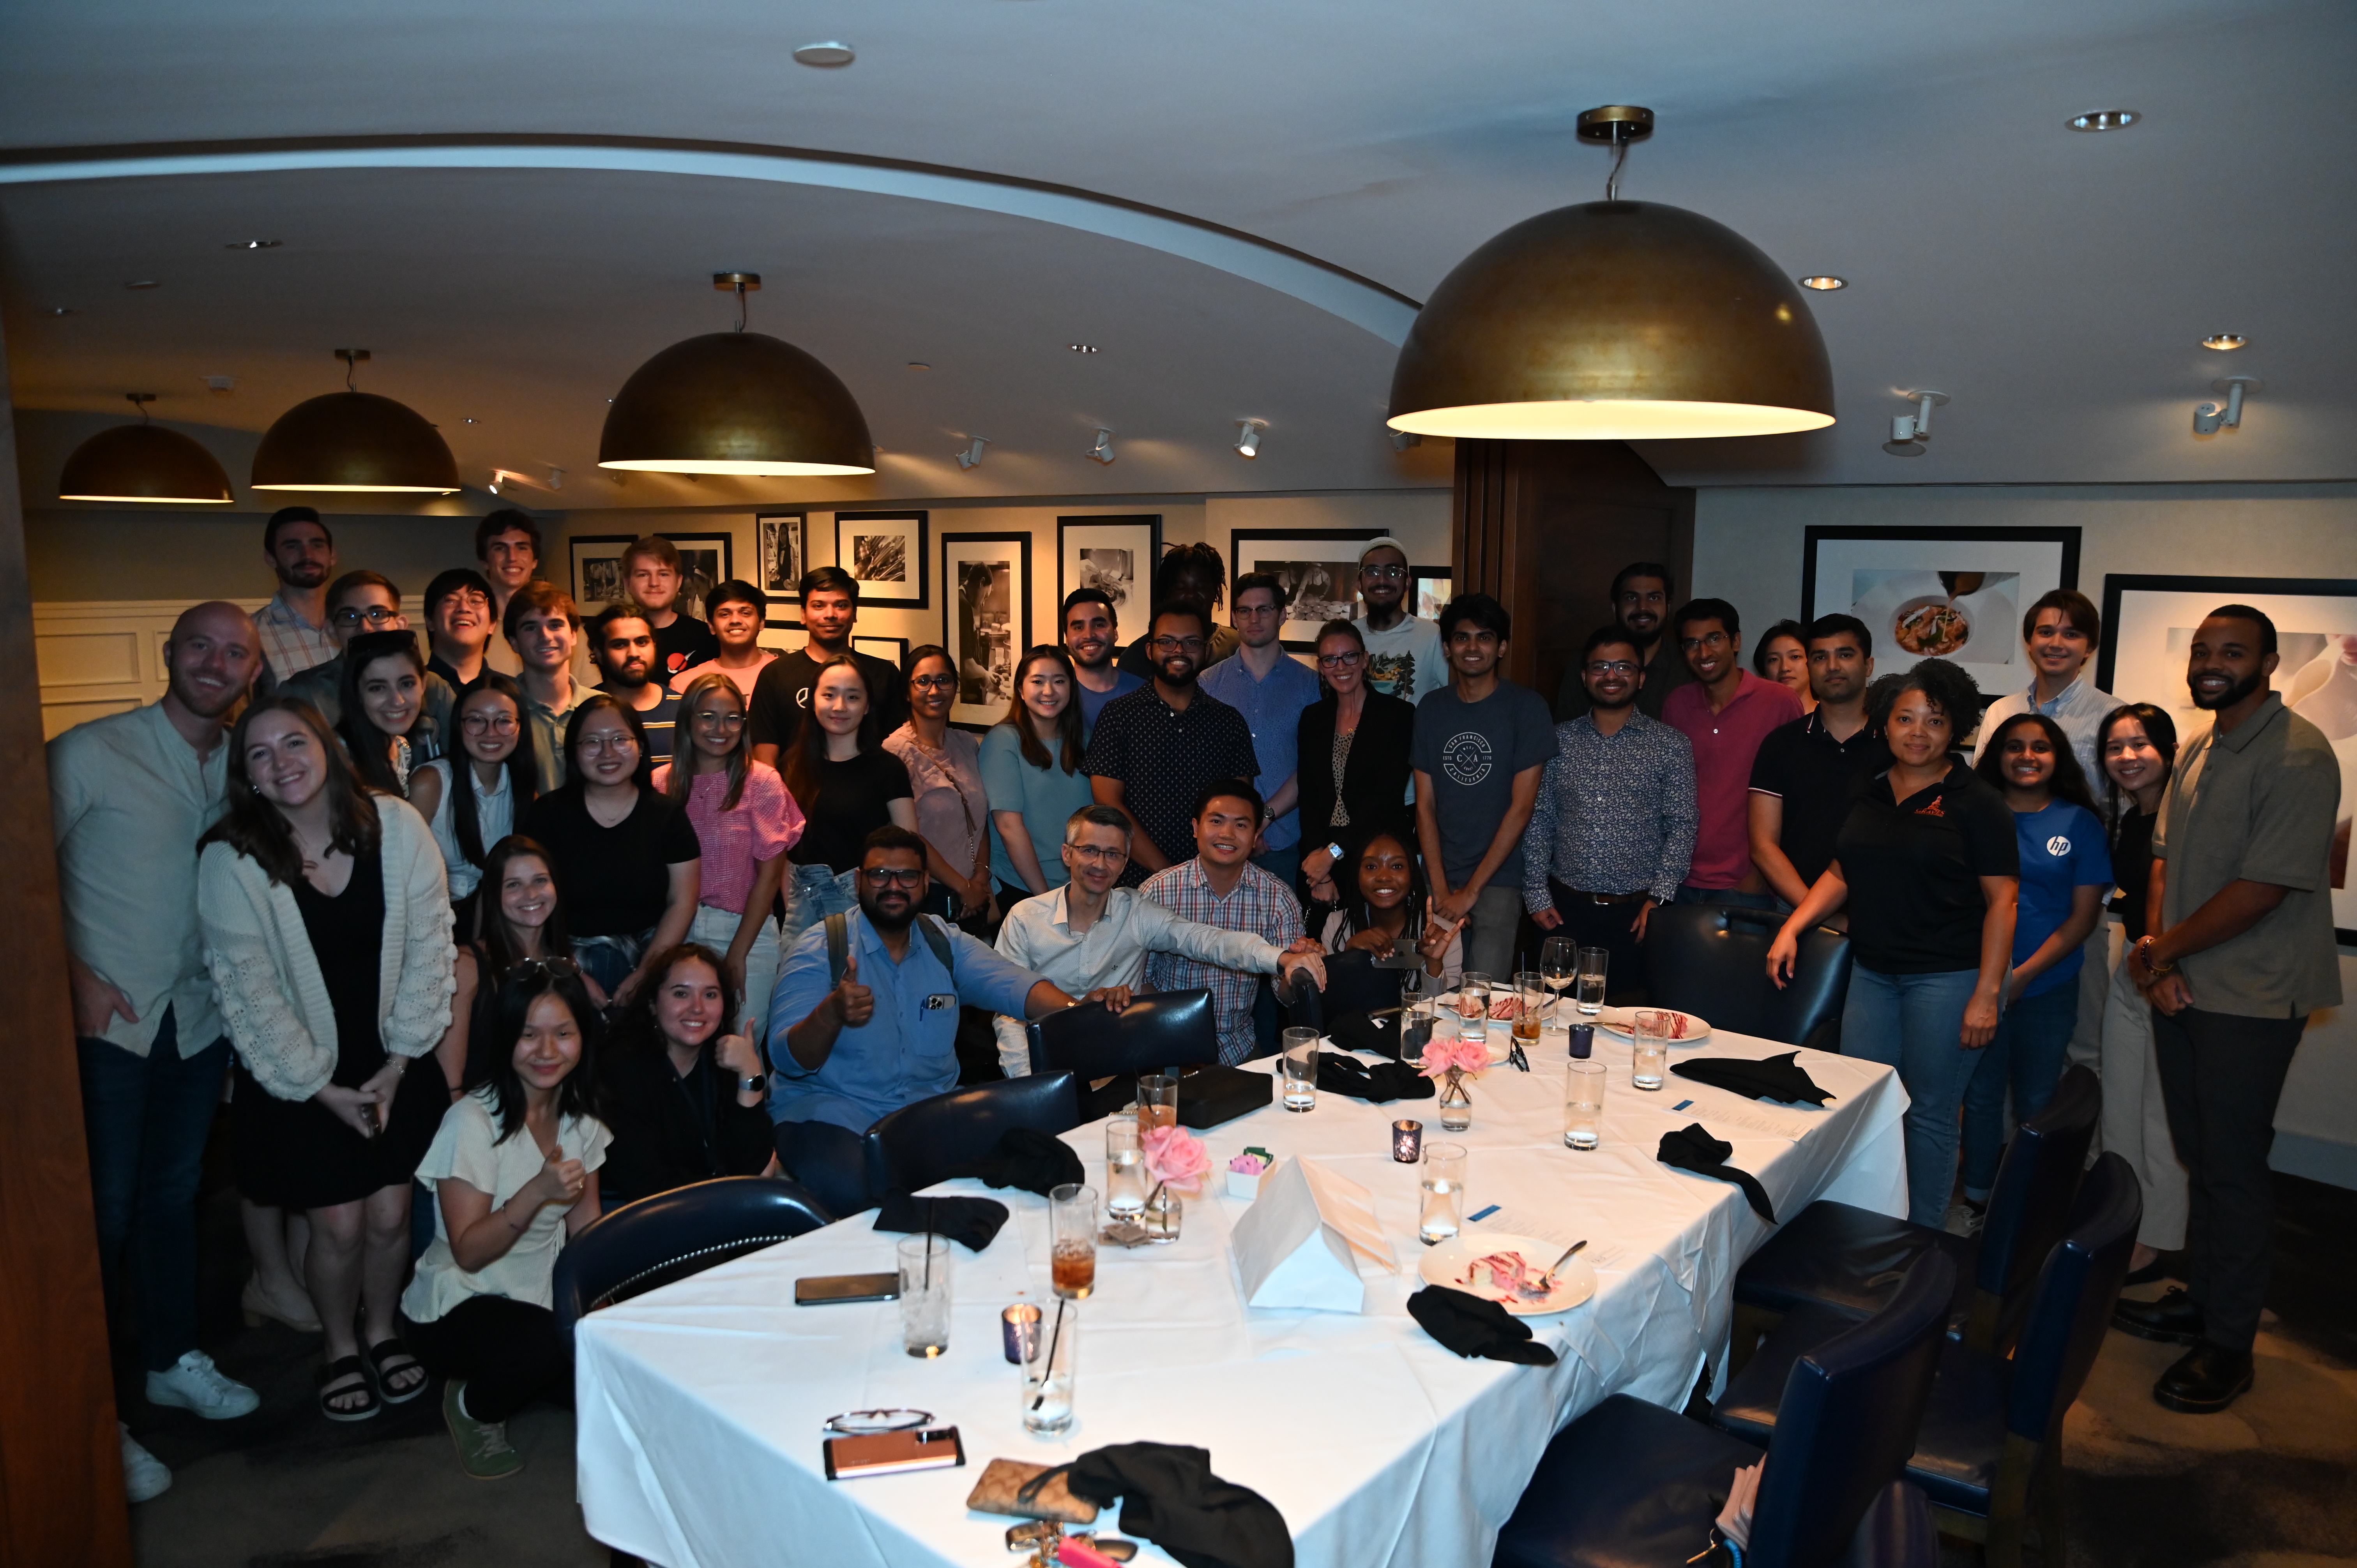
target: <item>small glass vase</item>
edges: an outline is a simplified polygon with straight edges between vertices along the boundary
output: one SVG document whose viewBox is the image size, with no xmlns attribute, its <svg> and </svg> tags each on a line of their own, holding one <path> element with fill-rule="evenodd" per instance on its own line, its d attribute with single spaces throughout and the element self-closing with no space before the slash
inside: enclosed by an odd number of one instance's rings
<svg viewBox="0 0 2357 1568">
<path fill-rule="evenodd" d="M 1463 1132 L 1469 1128 L 1472 1117 L 1472 1102 L 1458 1071 L 1451 1070 L 1447 1074 L 1437 1098 L 1437 1108 L 1442 1129 L 1451 1132 Z"/>
<path fill-rule="evenodd" d="M 1169 1189 L 1166 1184 L 1158 1184 L 1149 1197 L 1138 1219 L 1150 1244 L 1165 1244 L 1175 1242 L 1180 1236 L 1184 1208 L 1183 1197 Z"/>
</svg>

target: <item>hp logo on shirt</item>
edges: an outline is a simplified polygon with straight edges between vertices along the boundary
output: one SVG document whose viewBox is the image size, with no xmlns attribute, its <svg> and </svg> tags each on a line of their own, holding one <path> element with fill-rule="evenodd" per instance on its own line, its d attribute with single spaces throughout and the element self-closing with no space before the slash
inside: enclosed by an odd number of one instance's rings
<svg viewBox="0 0 2357 1568">
<path fill-rule="evenodd" d="M 2071 854 L 2072 843 L 2066 836 L 2057 835 L 2047 840 L 2045 846 L 2050 856 L 2061 857 Z"/>
</svg>

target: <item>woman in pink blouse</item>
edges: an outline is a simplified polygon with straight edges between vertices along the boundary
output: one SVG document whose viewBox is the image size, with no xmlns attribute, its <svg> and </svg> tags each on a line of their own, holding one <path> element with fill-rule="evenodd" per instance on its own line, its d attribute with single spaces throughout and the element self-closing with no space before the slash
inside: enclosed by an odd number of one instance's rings
<svg viewBox="0 0 2357 1568">
<path fill-rule="evenodd" d="M 989 811 L 978 743 L 972 734 L 950 727 L 949 714 L 958 696 L 959 675 L 949 653 L 938 645 L 925 645 L 912 650 L 906 667 L 910 718 L 884 740 L 884 748 L 907 767 L 915 799 L 918 830 L 929 845 L 927 863 L 934 892 L 928 909 L 977 931 L 996 923 L 989 860 Z"/>
<path fill-rule="evenodd" d="M 803 834 L 805 819 L 775 768 L 752 759 L 747 733 L 745 697 L 727 673 L 715 671 L 697 677 L 683 694 L 680 712 L 683 743 L 674 743 L 674 760 L 654 769 L 651 786 L 684 809 L 696 832 L 703 857 L 699 900 L 687 939 L 724 954 L 730 987 L 739 998 L 743 1032 L 758 1043 L 765 1035 L 770 996 L 780 961 L 778 928 L 771 915 L 787 863 L 786 853 Z"/>
</svg>

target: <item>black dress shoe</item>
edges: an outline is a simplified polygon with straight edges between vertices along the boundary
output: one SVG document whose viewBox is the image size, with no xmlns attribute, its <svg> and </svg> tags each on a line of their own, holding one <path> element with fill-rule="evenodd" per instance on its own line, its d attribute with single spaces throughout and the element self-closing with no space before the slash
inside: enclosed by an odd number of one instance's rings
<svg viewBox="0 0 2357 1568">
<path fill-rule="evenodd" d="M 2123 1286 L 2135 1286 L 2156 1283 L 2173 1276 L 2168 1256 L 2164 1254 L 2143 1267 L 2130 1272 L 2122 1280 Z"/>
<path fill-rule="evenodd" d="M 2224 1410 L 2253 1385 L 2253 1358 L 2249 1352 L 2231 1351 L 2204 1341 L 2200 1343 L 2162 1375 L 2154 1386 L 2154 1398 L 2161 1406 L 2188 1413 L 2214 1413 Z"/>
<path fill-rule="evenodd" d="M 2204 1316 L 2183 1288 L 2172 1288 L 2157 1301 L 2148 1303 L 2122 1300 L 2115 1305 L 2112 1325 L 2124 1332 L 2149 1340 L 2192 1345 L 2201 1343 Z"/>
</svg>

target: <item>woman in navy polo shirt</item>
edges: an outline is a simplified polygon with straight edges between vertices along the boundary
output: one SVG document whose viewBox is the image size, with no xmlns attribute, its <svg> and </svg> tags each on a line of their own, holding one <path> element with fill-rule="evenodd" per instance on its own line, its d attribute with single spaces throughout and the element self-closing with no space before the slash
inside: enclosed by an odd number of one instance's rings
<svg viewBox="0 0 2357 1568">
<path fill-rule="evenodd" d="M 1768 957 L 1770 975 L 1781 986 L 1792 972 L 1802 935 L 1846 904 L 1855 963 L 1843 1020 L 1842 1052 L 1896 1067 L 1911 1102 L 1904 1119 L 1911 1222 L 1942 1227 L 1956 1174 L 1959 1105 L 1979 1056 L 1999 1028 L 2004 982 L 2011 967 L 2019 859 L 2013 820 L 1998 792 L 1950 751 L 1955 738 L 1975 725 L 1986 702 L 1969 676 L 1947 660 L 1928 659 L 1874 683 L 1867 694 L 1868 722 L 1886 736 L 1894 761 L 1859 795 L 1835 840 L 1835 859 L 1785 922 Z"/>
<path fill-rule="evenodd" d="M 2102 917 L 2102 900 L 2115 884 L 2104 825 L 2066 734 L 2053 719 L 2033 713 L 2008 717 L 1980 746 L 1976 772 L 1999 790 L 2014 817 L 2020 859 L 2020 884 L 2007 1001 L 1999 1031 L 1976 1067 L 1964 1101 L 1964 1199 L 1978 1213 L 1985 1206 L 2011 1127 L 2044 1109 L 2058 1084 L 2077 1014 L 2077 984 L 2085 940 Z"/>
</svg>

